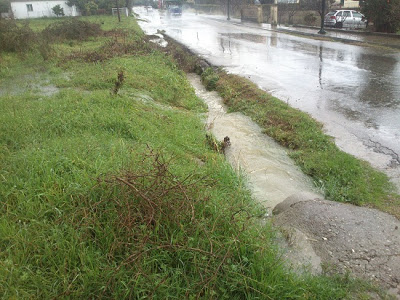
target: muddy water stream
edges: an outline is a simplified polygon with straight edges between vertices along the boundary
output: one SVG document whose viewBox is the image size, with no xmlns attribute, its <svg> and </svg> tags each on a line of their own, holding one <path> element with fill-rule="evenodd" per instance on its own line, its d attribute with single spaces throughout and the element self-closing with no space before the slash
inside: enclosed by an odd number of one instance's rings
<svg viewBox="0 0 400 300">
<path fill-rule="evenodd" d="M 223 140 L 225 136 L 229 136 L 231 142 L 231 146 L 227 148 L 226 155 L 227 158 L 236 171 L 245 173 L 248 180 L 254 198 L 266 207 L 271 209 L 291 195 L 302 192 L 309 192 L 318 193 L 310 178 L 304 175 L 300 170 L 288 156 L 285 148 L 281 147 L 271 138 L 262 133 L 260 127 L 245 116 L 239 113 L 227 113 L 226 109 L 223 104 L 222 100 L 216 92 L 210 92 L 205 89 L 201 82 L 200 77 L 194 74 L 189 74 L 188 78 L 195 89 L 197 96 L 204 100 L 207 105 L 209 110 L 207 120 L 207 126 L 218 140 Z"/>
</svg>

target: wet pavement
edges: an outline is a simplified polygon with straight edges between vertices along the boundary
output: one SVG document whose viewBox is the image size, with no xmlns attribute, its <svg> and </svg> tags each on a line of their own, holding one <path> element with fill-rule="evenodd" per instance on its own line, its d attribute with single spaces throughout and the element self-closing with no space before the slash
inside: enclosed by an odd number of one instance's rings
<svg viewBox="0 0 400 300">
<path fill-rule="evenodd" d="M 400 79 L 400 52 L 397 48 L 379 47 L 365 47 L 365 43 L 371 43 L 371 38 L 376 42 L 382 37 L 355 34 L 351 32 L 330 32 L 322 39 L 311 38 L 277 31 L 290 30 L 295 31 L 294 28 L 283 27 L 273 28 L 267 25 L 243 24 L 238 20 L 227 21 L 225 17 L 197 15 L 184 12 L 182 17 L 170 17 L 161 14 L 156 10 L 151 13 L 140 12 L 140 7 L 137 11 L 146 22 L 138 22 L 147 34 L 153 34 L 158 30 L 165 30 L 166 34 L 182 43 L 214 65 L 223 67 L 229 72 L 246 77 L 273 95 L 292 106 L 310 114 L 317 120 L 323 123 L 325 131 L 334 138 L 337 145 L 343 150 L 369 162 L 376 168 L 385 172 L 391 177 L 392 181 L 400 187 Z M 356 44 L 352 44 L 335 41 L 333 35 L 337 38 L 353 39 Z M 314 29 L 302 28 L 302 32 L 311 34 Z M 391 38 L 397 43 L 399 39 Z"/>
</svg>

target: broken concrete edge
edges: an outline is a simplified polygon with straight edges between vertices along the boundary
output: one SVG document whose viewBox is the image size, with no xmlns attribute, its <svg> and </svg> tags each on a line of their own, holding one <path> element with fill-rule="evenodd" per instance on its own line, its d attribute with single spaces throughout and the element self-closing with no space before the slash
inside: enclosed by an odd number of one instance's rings
<svg viewBox="0 0 400 300">
<path fill-rule="evenodd" d="M 273 215 L 276 215 L 283 212 L 284 211 L 295 205 L 296 203 L 318 199 L 322 199 L 320 195 L 308 192 L 304 192 L 302 193 L 294 194 L 288 197 L 283 201 L 281 203 L 277 204 L 273 210 Z"/>
<path fill-rule="evenodd" d="M 322 260 L 320 256 L 315 251 L 312 242 L 316 241 L 310 238 L 302 231 L 292 226 L 285 226 L 283 225 L 278 227 L 279 230 L 277 234 L 277 242 L 279 247 L 283 252 L 282 257 L 285 263 L 289 268 L 297 273 L 301 274 L 304 272 L 308 272 L 314 275 L 318 275 L 323 273 Z"/>
<path fill-rule="evenodd" d="M 278 242 L 281 248 L 285 251 L 284 256 L 287 264 L 294 270 L 300 273 L 304 270 L 307 270 L 316 275 L 322 273 L 322 265 L 321 267 L 322 260 L 320 256 L 318 256 L 313 247 L 312 242 L 313 240 L 307 236 L 304 232 L 297 228 L 288 224 L 284 225 L 279 225 L 272 222 L 275 227 L 279 230 L 281 239 Z M 309 192 L 302 192 L 304 193 L 293 194 L 280 203 L 276 205 L 272 212 L 273 216 L 278 215 L 291 208 L 298 203 L 322 199 L 320 195 Z"/>
<path fill-rule="evenodd" d="M 318 257 L 320 259 L 323 272 L 345 274 L 351 273 L 351 277 L 363 279 L 375 286 L 380 286 L 382 293 L 387 293 L 400 299 L 400 239 L 398 231 L 400 227 L 400 221 L 388 214 L 372 208 L 361 207 L 350 204 L 315 198 L 311 195 L 300 194 L 287 197 L 275 211 L 272 221 L 273 226 L 280 229 L 282 239 L 281 244 L 286 252 L 284 257 L 291 261 L 294 266 L 299 265 L 298 260 L 303 261 L 308 258 L 309 265 L 317 267 L 314 271 L 318 271 Z"/>
</svg>

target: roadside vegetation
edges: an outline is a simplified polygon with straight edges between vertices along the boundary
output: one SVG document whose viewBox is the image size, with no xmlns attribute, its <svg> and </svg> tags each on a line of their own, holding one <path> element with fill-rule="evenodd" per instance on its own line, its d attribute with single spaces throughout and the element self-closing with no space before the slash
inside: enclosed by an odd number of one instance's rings
<svg viewBox="0 0 400 300">
<path fill-rule="evenodd" d="M 116 18 L 103 16 L 74 19 L 34 20 L 23 24 L 2 20 L 0 30 L 0 111 L 0 297 L 6 299 L 47 299 L 60 298 L 83 299 L 101 298 L 168 299 L 197 298 L 216 299 L 320 299 L 367 298 L 370 292 L 379 293 L 374 287 L 347 276 L 298 274 L 287 269 L 274 242 L 275 233 L 269 224 L 261 226 L 261 220 L 265 212 L 252 200 L 244 179 L 236 174 L 224 159 L 207 141 L 202 115 L 206 110 L 204 103 L 197 98 L 177 62 L 191 69 L 195 60 L 179 48 L 169 47 L 163 53 L 145 37 L 133 18 L 123 18 L 120 24 Z M 254 103 L 245 109 L 237 91 L 228 99 L 228 92 L 235 89 L 221 72 L 215 79 L 215 86 L 236 109 L 247 111 L 256 108 Z M 275 129 L 268 132 L 288 141 L 278 121 L 274 121 Z M 286 143 L 297 151 L 293 155 L 301 157 L 302 152 L 291 143 Z M 79 27 L 79 34 L 68 35 Z"/>
</svg>

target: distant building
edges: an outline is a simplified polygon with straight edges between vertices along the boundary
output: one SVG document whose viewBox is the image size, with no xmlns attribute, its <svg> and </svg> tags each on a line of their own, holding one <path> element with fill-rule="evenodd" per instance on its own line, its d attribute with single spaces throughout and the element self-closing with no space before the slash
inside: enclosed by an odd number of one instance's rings
<svg viewBox="0 0 400 300">
<path fill-rule="evenodd" d="M 43 17 L 57 17 L 53 12 L 52 8 L 59 4 L 63 10 L 65 16 L 79 16 L 80 14 L 75 6 L 69 7 L 66 1 L 58 0 L 51 0 L 47 1 L 35 0 L 31 1 L 23 0 L 11 0 L 11 8 L 12 14 L 15 19 L 40 18 Z"/>
<path fill-rule="evenodd" d="M 360 7 L 360 2 L 358 1 L 349 0 L 345 0 L 341 2 L 343 3 L 342 8 L 352 8 L 356 9 Z"/>
<path fill-rule="evenodd" d="M 277 0 L 277 3 L 280 4 L 293 4 L 300 3 L 300 0 Z"/>
<path fill-rule="evenodd" d="M 360 1 L 358 0 L 337 0 L 333 3 L 332 8 L 339 9 L 345 9 L 349 8 L 354 9 L 356 10 L 360 8 Z"/>
</svg>

